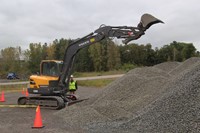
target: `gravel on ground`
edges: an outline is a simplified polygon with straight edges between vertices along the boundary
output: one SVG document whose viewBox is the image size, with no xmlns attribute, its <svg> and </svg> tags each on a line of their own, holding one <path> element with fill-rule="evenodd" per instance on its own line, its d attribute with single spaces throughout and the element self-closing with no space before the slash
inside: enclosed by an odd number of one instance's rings
<svg viewBox="0 0 200 133">
<path fill-rule="evenodd" d="M 77 104 L 71 108 L 66 108 L 54 114 L 58 116 L 63 116 L 63 120 L 69 129 L 75 129 L 78 127 L 82 130 L 88 132 L 135 132 L 146 132 L 150 133 L 161 132 L 182 132 L 180 133 L 189 132 L 200 132 L 200 95 L 199 91 L 200 83 L 200 58 L 194 57 L 181 63 L 179 62 L 166 62 L 150 67 L 137 68 L 132 70 L 122 77 L 109 84 L 105 89 L 88 100 L 79 104 Z"/>
</svg>

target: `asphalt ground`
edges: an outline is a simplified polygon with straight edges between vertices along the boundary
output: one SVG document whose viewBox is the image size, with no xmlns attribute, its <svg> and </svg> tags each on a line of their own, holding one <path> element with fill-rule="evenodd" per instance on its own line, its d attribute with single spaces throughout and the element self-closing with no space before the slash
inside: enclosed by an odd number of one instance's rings
<svg viewBox="0 0 200 133">
<path fill-rule="evenodd" d="M 74 130 L 69 130 L 67 127 L 67 123 L 64 121 L 62 116 L 53 115 L 56 113 L 60 111 L 61 110 L 54 110 L 42 108 L 40 108 L 40 114 L 42 118 L 42 124 L 43 128 L 35 129 L 31 128 L 33 127 L 36 113 L 36 110 L 37 106 L 21 106 L 17 105 L 17 101 L 20 96 L 24 96 L 25 95 L 21 93 L 23 92 L 6 92 L 4 96 L 5 98 L 5 102 L 0 102 L 0 133 L 51 133 L 65 133 L 80 132 L 78 128 Z M 79 99 L 82 99 L 89 98 L 94 95 L 103 90 L 98 88 L 93 88 L 79 87 L 79 88 L 76 93 Z M 72 106 L 76 106 L 77 105 L 71 105 L 71 106 L 67 106 L 66 108 L 70 108 Z"/>
</svg>

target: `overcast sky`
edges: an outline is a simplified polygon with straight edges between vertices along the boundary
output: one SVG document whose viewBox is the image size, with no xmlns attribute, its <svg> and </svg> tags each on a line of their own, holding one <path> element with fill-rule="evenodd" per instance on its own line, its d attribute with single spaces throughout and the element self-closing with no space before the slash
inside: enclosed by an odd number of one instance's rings
<svg viewBox="0 0 200 133">
<path fill-rule="evenodd" d="M 143 44 L 151 43 L 155 49 L 155 47 L 161 47 L 174 41 L 193 43 L 200 52 L 200 30 L 199 26 L 200 22 L 200 5 L 198 0 L 126 0 L 0 0 L 0 49 L 10 47 L 20 46 L 24 49 L 28 49 L 30 43 L 51 43 L 53 40 L 63 38 L 69 38 L 74 39 L 82 37 L 94 31 L 102 24 L 113 26 L 137 26 L 140 20 L 140 17 L 145 13 L 149 13 L 165 22 L 165 24 L 160 24 L 154 25 L 149 29 L 147 30 L 146 35 L 142 36 L 140 39 L 132 42 Z"/>
</svg>

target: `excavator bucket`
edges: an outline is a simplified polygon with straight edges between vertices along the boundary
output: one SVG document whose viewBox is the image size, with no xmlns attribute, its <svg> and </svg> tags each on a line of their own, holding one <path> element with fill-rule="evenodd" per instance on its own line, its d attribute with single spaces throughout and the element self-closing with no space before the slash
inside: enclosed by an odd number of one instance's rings
<svg viewBox="0 0 200 133">
<path fill-rule="evenodd" d="M 143 14 L 141 18 L 141 20 L 139 24 L 138 23 L 138 28 L 144 28 L 142 29 L 146 30 L 154 24 L 159 23 L 164 23 L 164 22 L 160 20 L 149 14 Z"/>
</svg>

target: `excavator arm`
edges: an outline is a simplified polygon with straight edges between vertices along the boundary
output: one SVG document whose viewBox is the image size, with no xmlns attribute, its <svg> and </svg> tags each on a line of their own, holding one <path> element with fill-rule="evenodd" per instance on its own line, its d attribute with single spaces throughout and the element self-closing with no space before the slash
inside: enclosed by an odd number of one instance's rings
<svg viewBox="0 0 200 133">
<path fill-rule="evenodd" d="M 122 42 L 126 44 L 133 40 L 135 40 L 139 38 L 143 35 L 144 35 L 146 30 L 154 24 L 159 23 L 163 23 L 162 21 L 149 14 L 144 14 L 141 18 L 141 20 L 137 27 L 123 26 L 106 26 L 104 25 L 99 28 L 92 33 L 89 34 L 75 41 L 69 45 L 65 52 L 63 63 L 63 67 L 60 75 L 58 81 L 58 86 L 62 92 L 61 93 L 65 94 L 68 90 L 68 86 L 72 68 L 75 56 L 78 52 L 80 50 L 85 47 L 89 46 L 106 38 L 111 38 L 115 37 L 119 39 L 123 39 Z M 67 78 L 67 82 L 66 80 Z"/>
</svg>

